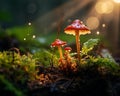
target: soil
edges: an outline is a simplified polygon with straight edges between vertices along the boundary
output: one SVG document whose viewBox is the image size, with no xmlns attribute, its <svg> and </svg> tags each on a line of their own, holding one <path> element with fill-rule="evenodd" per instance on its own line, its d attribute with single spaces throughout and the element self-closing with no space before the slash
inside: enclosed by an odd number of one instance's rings
<svg viewBox="0 0 120 96">
<path fill-rule="evenodd" d="M 111 74 L 112 73 L 101 73 L 95 70 L 82 70 L 78 72 L 74 73 L 70 73 L 62 72 L 57 68 L 46 68 L 48 69 L 44 69 L 44 71 L 39 74 L 40 79 L 39 77 L 37 80 L 30 82 L 27 83 L 29 91 L 28 96 L 120 96 L 120 76 Z"/>
</svg>

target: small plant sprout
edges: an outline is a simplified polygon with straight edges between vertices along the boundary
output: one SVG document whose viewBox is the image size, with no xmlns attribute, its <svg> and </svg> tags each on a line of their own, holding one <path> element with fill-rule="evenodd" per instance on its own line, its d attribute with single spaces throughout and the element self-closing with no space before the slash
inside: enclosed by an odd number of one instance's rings
<svg viewBox="0 0 120 96">
<path fill-rule="evenodd" d="M 64 30 L 65 33 L 67 34 L 71 34 L 76 36 L 76 43 L 77 51 L 78 61 L 80 61 L 80 38 L 79 40 L 80 35 L 83 35 L 91 33 L 90 31 L 80 20 L 76 19 L 77 20 L 74 20 L 72 24 L 67 26 Z"/>
<path fill-rule="evenodd" d="M 58 47 L 59 55 L 60 53 L 60 60 L 62 60 L 63 56 L 61 46 L 67 45 L 65 44 L 67 43 L 59 39 L 57 39 L 50 45 L 53 47 Z"/>
</svg>

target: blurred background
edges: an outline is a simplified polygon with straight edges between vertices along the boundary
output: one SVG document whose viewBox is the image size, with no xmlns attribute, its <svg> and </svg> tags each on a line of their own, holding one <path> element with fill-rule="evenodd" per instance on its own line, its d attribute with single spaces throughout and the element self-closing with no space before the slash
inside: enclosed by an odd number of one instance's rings
<svg viewBox="0 0 120 96">
<path fill-rule="evenodd" d="M 70 45 L 75 45 L 75 37 L 71 35 L 68 35 L 64 33 L 64 29 L 67 25 L 71 24 L 72 21 L 76 19 L 80 19 L 87 26 L 88 26 L 91 31 L 91 34 L 82 36 L 80 38 L 81 40 L 81 44 L 91 38 L 100 38 L 102 46 L 103 46 L 109 50 L 111 54 L 115 57 L 120 57 L 120 0 L 1 0 L 0 3 L 0 51 L 8 50 L 13 47 L 17 47 L 18 48 L 23 52 L 28 52 L 26 51 L 35 52 L 44 48 L 49 49 L 51 44 L 56 38 L 60 38 L 61 40 L 65 41 Z"/>
</svg>

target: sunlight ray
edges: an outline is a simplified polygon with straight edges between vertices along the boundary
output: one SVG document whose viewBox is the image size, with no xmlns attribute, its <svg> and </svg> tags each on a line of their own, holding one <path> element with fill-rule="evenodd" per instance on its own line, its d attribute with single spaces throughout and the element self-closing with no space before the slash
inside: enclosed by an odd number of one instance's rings
<svg viewBox="0 0 120 96">
<path fill-rule="evenodd" d="M 58 23 L 62 16 L 64 19 L 63 21 L 71 17 L 71 16 L 79 11 L 91 2 L 93 2 L 92 0 L 88 0 L 84 2 L 81 1 L 83 0 L 72 0 L 68 2 L 67 2 L 64 4 L 51 11 L 47 13 L 42 16 L 39 17 L 35 22 L 35 24 L 39 31 L 40 29 L 41 31 L 46 33 L 49 32 L 54 28 L 56 28 Z"/>
</svg>

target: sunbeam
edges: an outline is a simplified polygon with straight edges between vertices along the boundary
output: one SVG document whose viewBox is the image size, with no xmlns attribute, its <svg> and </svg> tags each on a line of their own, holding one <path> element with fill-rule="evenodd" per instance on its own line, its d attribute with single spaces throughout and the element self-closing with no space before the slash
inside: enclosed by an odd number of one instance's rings
<svg viewBox="0 0 120 96">
<path fill-rule="evenodd" d="M 42 16 L 41 16 L 35 21 L 36 27 L 37 25 L 38 30 L 40 30 L 45 33 L 48 32 L 49 32 L 58 26 L 57 25 L 58 21 L 62 18 L 60 17 L 63 17 L 63 22 L 67 19 L 68 19 L 79 11 L 82 11 L 82 7 L 83 8 L 89 4 L 89 3 L 93 2 L 93 0 L 89 0 L 82 2 L 82 0 L 70 0 L 70 1 L 62 5 L 51 11 L 47 13 Z"/>
</svg>

